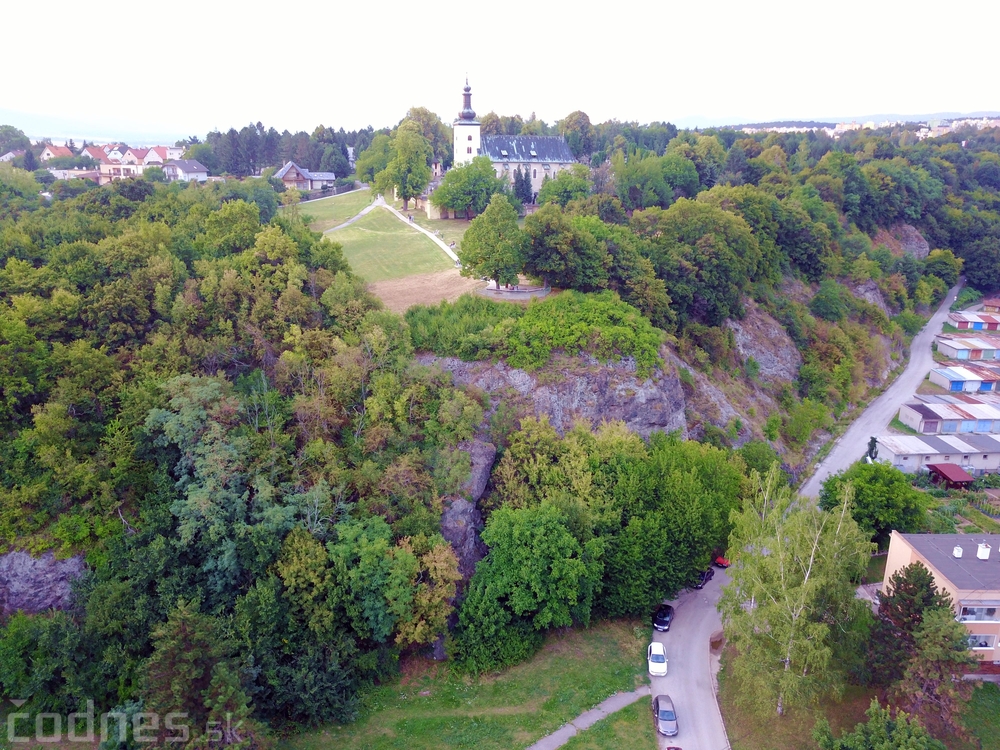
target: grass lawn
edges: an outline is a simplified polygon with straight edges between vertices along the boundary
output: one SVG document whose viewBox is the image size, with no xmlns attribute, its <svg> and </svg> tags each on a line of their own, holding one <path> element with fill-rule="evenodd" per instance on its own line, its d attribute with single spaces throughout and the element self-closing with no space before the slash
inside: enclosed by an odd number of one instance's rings
<svg viewBox="0 0 1000 750">
<path fill-rule="evenodd" d="M 426 213 L 422 212 L 411 212 L 415 223 L 437 235 L 447 244 L 454 242 L 456 252 L 460 248 L 462 239 L 471 222 L 464 219 L 443 219 L 431 220 L 426 218 Z"/>
<path fill-rule="evenodd" d="M 364 189 L 301 204 L 298 207 L 301 215 L 310 219 L 310 228 L 319 232 L 323 232 L 348 220 L 370 204 L 373 197 L 370 190 Z"/>
<path fill-rule="evenodd" d="M 966 727 L 980 742 L 980 750 L 1000 750 L 1000 688 L 994 683 L 983 683 L 975 692 L 964 717 Z"/>
<path fill-rule="evenodd" d="M 562 746 L 566 750 L 607 750 L 614 748 L 633 750 L 656 750 L 657 742 L 653 725 L 649 698 L 643 697 L 635 703 L 601 720 L 585 731 L 579 733 Z"/>
<path fill-rule="evenodd" d="M 418 659 L 405 665 L 401 682 L 377 688 L 367 696 L 357 721 L 347 726 L 333 725 L 284 739 L 281 746 L 293 750 L 441 750 L 449 748 L 475 748 L 479 750 L 512 750 L 525 747 L 616 692 L 631 690 L 646 681 L 643 653 L 649 628 L 637 621 L 599 622 L 589 629 L 551 635 L 542 651 L 533 659 L 499 674 L 476 678 L 452 674 L 447 665 Z M 651 721 L 646 721 L 646 733 L 652 738 Z M 646 710 L 647 700 L 638 702 Z"/>
<path fill-rule="evenodd" d="M 892 428 L 904 434 L 911 435 L 917 435 L 922 434 L 900 421 L 897 414 L 892 420 L 889 425 Z"/>
<path fill-rule="evenodd" d="M 453 268 L 454 264 L 432 240 L 409 226 L 384 209 L 377 208 L 357 222 L 327 236 L 342 245 L 344 254 L 354 271 L 367 281 L 372 282 L 394 279 Z"/>
<path fill-rule="evenodd" d="M 874 555 L 870 557 L 867 567 L 865 578 L 865 583 L 881 583 L 884 578 L 887 561 L 887 555 Z"/>
</svg>

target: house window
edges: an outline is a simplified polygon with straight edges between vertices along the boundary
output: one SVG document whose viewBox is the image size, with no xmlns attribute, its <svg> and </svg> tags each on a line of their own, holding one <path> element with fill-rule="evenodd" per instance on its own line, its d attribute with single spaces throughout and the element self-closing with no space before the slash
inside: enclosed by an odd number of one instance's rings
<svg viewBox="0 0 1000 750">
<path fill-rule="evenodd" d="M 988 460 L 988 455 L 984 454 L 983 457 L 984 460 Z"/>
<path fill-rule="evenodd" d="M 931 457 L 928 455 L 929 456 L 925 456 L 924 459 L 925 461 L 929 461 Z"/>
<path fill-rule="evenodd" d="M 974 650 L 981 649 L 992 649 L 994 646 L 996 636 L 991 634 L 970 634 L 968 637 L 969 648 Z"/>
<path fill-rule="evenodd" d="M 959 621 L 1000 621 L 1000 618 L 997 614 L 998 606 L 963 606 L 960 613 Z"/>
<path fill-rule="evenodd" d="M 945 461 L 950 461 L 950 455 L 945 455 L 943 459 Z"/>
<path fill-rule="evenodd" d="M 909 457 L 905 456 L 903 457 L 902 458 L 903 461 L 907 461 Z"/>
<path fill-rule="evenodd" d="M 969 460 L 969 456 L 968 455 L 964 455 L 966 456 L 963 456 L 963 461 L 967 461 L 966 462 Z"/>
</svg>

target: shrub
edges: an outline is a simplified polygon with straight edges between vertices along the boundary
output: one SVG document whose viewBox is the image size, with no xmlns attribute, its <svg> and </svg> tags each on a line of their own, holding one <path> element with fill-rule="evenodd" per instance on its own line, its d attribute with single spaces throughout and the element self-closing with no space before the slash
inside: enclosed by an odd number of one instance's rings
<svg viewBox="0 0 1000 750">
<path fill-rule="evenodd" d="M 891 319 L 898 324 L 906 334 L 912 336 L 917 334 L 923 327 L 926 323 L 927 319 L 909 310 L 905 310 Z"/>
<path fill-rule="evenodd" d="M 848 309 L 843 288 L 836 282 L 828 279 L 822 282 L 818 291 L 809 304 L 810 311 L 816 316 L 828 321 L 837 322 L 843 320 L 846 316 Z"/>
</svg>

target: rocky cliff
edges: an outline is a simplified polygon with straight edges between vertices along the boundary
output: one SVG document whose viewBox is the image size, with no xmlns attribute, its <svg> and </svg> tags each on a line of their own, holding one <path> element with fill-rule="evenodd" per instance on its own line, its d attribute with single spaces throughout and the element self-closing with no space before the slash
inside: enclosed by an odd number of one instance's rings
<svg viewBox="0 0 1000 750">
<path fill-rule="evenodd" d="M 37 559 L 22 551 L 16 551 L 0 556 L 0 616 L 7 616 L 19 610 L 32 614 L 52 609 L 64 609 L 70 605 L 72 598 L 71 584 L 84 570 L 83 557 L 73 557 L 63 560 L 57 560 L 52 552 L 47 552 Z"/>
<path fill-rule="evenodd" d="M 496 405 L 503 398 L 525 415 L 547 416 L 551 423 L 562 435 L 581 419 L 595 428 L 603 421 L 621 421 L 640 436 L 647 437 L 654 431 L 678 431 L 686 437 L 685 401 L 680 381 L 672 367 L 656 372 L 646 379 L 637 378 L 634 362 L 625 361 L 612 364 L 601 363 L 589 357 L 557 357 L 542 371 L 530 373 L 501 362 L 466 362 L 456 358 L 421 355 L 417 358 L 424 364 L 439 367 L 452 373 L 456 384 L 473 386 L 487 393 Z"/>
</svg>

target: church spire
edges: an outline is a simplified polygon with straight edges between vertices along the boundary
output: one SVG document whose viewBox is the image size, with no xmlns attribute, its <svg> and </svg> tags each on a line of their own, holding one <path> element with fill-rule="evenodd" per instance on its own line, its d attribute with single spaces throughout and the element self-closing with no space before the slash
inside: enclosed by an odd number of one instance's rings
<svg viewBox="0 0 1000 750">
<path fill-rule="evenodd" d="M 459 119 L 470 122 L 476 120 L 476 114 L 472 108 L 471 103 L 471 88 L 468 82 L 468 78 L 466 78 L 466 84 L 463 91 L 463 108 L 459 113 Z"/>
</svg>

